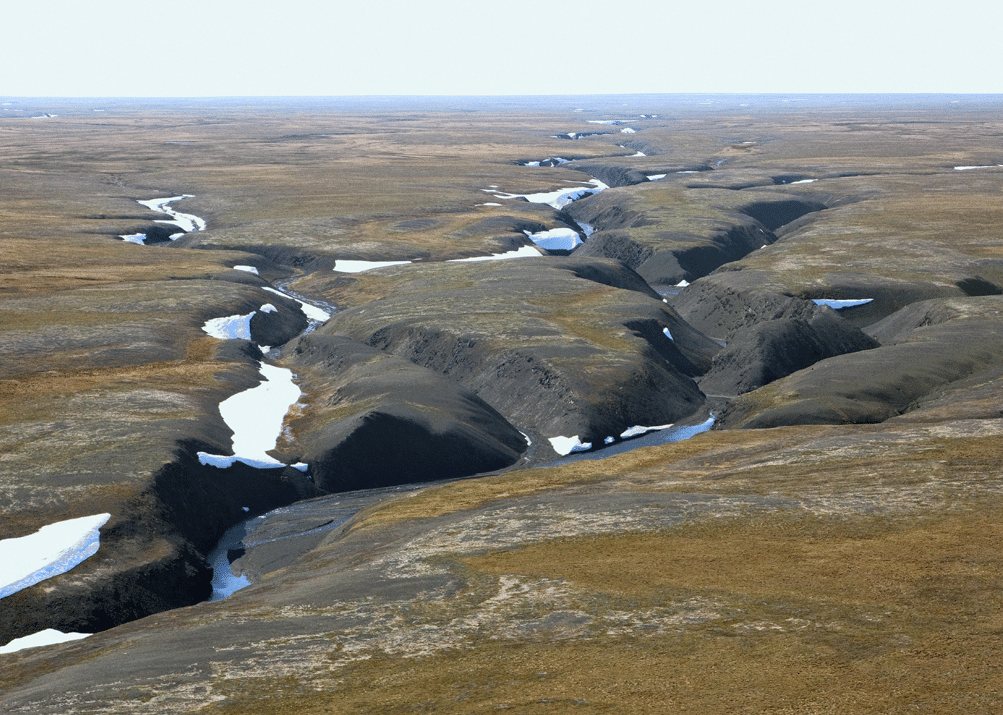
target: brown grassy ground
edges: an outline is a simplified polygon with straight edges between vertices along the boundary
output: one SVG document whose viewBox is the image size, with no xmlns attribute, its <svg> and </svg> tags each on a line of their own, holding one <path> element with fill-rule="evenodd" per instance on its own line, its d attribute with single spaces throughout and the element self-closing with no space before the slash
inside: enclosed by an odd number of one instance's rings
<svg viewBox="0 0 1003 715">
<path fill-rule="evenodd" d="M 159 614 L 66 646 L 2 656 L 0 708 L 12 713 L 245 713 L 402 712 L 999 713 L 1000 454 L 999 378 L 989 371 L 930 398 L 923 408 L 880 425 L 723 431 L 606 460 L 516 472 L 426 489 L 362 514 L 311 552 L 226 601 Z M 565 108 L 458 111 L 204 107 L 4 121 L 0 178 L 0 325 L 8 346 L 53 335 L 106 339 L 119 360 L 54 340 L 3 359 L 0 398 L 0 504 L 9 533 L 99 508 L 125 510 L 182 437 L 206 433 L 225 446 L 226 434 L 211 411 L 245 379 L 246 365 L 224 364 L 199 328 L 207 310 L 240 305 L 248 296 L 207 279 L 236 264 L 258 264 L 270 280 L 295 273 L 253 253 L 307 257 L 298 270 L 319 272 L 303 282 L 359 307 L 393 292 L 400 270 L 333 280 L 326 261 L 343 258 L 432 260 L 498 252 L 498 235 L 464 231 L 485 217 L 509 215 L 553 226 L 553 211 L 520 205 L 485 207 L 488 186 L 519 193 L 555 189 L 585 178 L 570 168 L 522 168 L 516 162 L 553 156 L 586 159 L 646 151 L 616 164 L 654 173 L 704 164 L 715 169 L 639 188 L 640 210 L 668 227 L 727 215 L 740 186 L 773 188 L 776 175 L 818 178 L 819 182 L 782 189 L 831 198 L 835 207 L 739 265 L 757 287 L 805 295 L 854 286 L 845 276 L 962 298 L 957 280 L 976 275 L 999 279 L 1001 170 L 955 172 L 952 166 L 998 164 L 999 118 L 980 107 L 711 108 L 671 105 L 635 133 L 568 142 L 550 135 L 595 128 Z M 179 206 L 210 221 L 197 250 L 137 247 L 116 240 L 157 218 L 134 200 L 193 193 Z M 572 331 L 616 347 L 618 335 L 597 335 L 582 302 L 539 307 Z M 114 331 L 142 323 L 156 350 Z"/>
</svg>

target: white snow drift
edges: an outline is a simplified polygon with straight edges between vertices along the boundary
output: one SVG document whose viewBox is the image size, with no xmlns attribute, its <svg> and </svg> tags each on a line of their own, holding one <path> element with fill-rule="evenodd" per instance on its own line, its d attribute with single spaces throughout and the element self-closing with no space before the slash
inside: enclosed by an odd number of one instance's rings
<svg viewBox="0 0 1003 715">
<path fill-rule="evenodd" d="M 197 453 L 202 464 L 225 468 L 239 461 L 250 466 L 261 468 L 274 468 L 288 466 L 270 456 L 266 452 L 275 448 L 285 417 L 291 406 L 295 404 L 303 393 L 294 382 L 291 370 L 261 363 L 259 370 L 265 380 L 257 386 L 236 394 L 220 403 L 219 410 L 224 421 L 233 432 L 232 456 L 213 455 L 203 452 Z"/>
<path fill-rule="evenodd" d="M 0 599 L 54 576 L 67 572 L 97 552 L 99 548 L 99 529 L 111 518 L 109 512 L 62 521 L 48 525 L 29 535 L 0 541 Z"/>
</svg>

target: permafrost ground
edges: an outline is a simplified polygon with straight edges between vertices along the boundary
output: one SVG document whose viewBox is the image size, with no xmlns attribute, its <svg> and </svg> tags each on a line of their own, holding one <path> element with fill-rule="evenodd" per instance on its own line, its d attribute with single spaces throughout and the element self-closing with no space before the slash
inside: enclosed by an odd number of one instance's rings
<svg viewBox="0 0 1003 715">
<path fill-rule="evenodd" d="M 850 97 L 789 103 L 771 97 L 649 98 L 527 101 L 514 108 L 482 100 L 464 109 L 426 101 L 397 112 L 343 102 L 318 103 L 289 112 L 226 104 L 146 110 L 103 104 L 99 124 L 88 106 L 36 106 L 5 122 L 6 144 L 0 348 L 0 549 L 58 524 L 105 519 L 39 553 L 41 580 L 0 597 L 4 712 L 495 712 L 998 712 L 998 642 L 1001 578 L 998 561 L 1003 330 L 998 123 L 992 98 Z M 227 528 L 253 516 L 239 549 L 211 557 L 244 576 L 210 585 L 207 559 Z M 166 212 L 176 233 L 139 247 Z M 533 238 L 556 235 L 585 241 L 546 252 Z M 363 485 L 368 478 L 386 488 L 322 494 L 334 484 Z M 89 555 L 57 573 L 46 568 L 83 551 Z M 437 480 L 464 478 L 415 489 L 393 481 Z M 201 452 L 229 465 L 199 464 Z"/>
</svg>

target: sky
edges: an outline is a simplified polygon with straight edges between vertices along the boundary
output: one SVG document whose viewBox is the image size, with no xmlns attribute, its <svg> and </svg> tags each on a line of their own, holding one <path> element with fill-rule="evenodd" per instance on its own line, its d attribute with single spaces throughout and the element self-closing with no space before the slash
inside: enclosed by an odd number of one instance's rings
<svg viewBox="0 0 1003 715">
<path fill-rule="evenodd" d="M 1003 93 L 998 32 L 1003 22 L 1003 4 L 996 0 L 931 0 L 913 4 L 898 0 L 649 0 L 426 0 L 419 2 L 376 0 L 178 0 L 154 3 L 147 0 L 40 0 L 9 4 L 0 30 L 5 56 L 0 71 L 0 97 L 52 97 L 348 96 L 363 95 L 527 95 L 673 93 L 827 93 L 888 92 Z"/>
</svg>

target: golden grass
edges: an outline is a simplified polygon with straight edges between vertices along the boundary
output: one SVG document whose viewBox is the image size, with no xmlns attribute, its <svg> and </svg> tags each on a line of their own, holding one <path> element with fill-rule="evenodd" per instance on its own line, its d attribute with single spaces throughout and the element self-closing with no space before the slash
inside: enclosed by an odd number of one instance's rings
<svg viewBox="0 0 1003 715">
<path fill-rule="evenodd" d="M 431 711 L 448 713 L 529 712 L 610 713 L 903 713 L 917 710 L 941 713 L 994 713 L 1003 702 L 999 684 L 998 638 L 1003 631 L 1003 581 L 997 559 L 1001 527 L 999 506 L 985 506 L 969 514 L 831 520 L 784 514 L 756 519 L 713 520 L 663 532 L 569 539 L 462 559 L 475 573 L 563 580 L 583 604 L 629 613 L 696 603 L 695 619 L 652 630 L 649 635 L 610 632 L 555 639 L 488 637 L 434 655 L 406 658 L 381 655 L 332 670 L 309 687 L 296 677 L 250 678 L 213 690 L 229 699 L 206 709 L 211 713 L 398 713 Z"/>
</svg>

